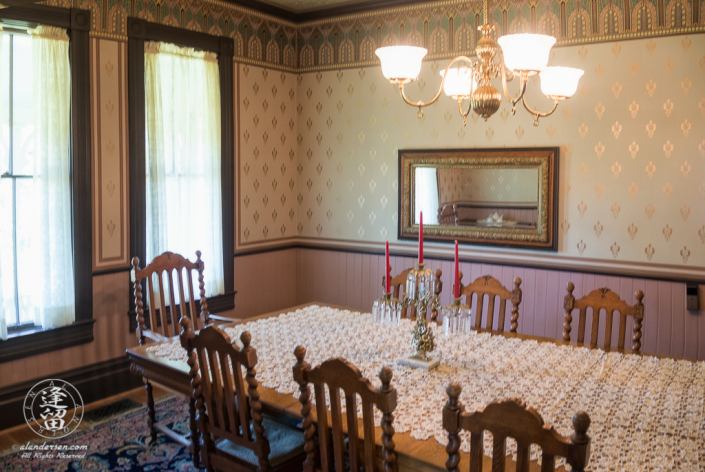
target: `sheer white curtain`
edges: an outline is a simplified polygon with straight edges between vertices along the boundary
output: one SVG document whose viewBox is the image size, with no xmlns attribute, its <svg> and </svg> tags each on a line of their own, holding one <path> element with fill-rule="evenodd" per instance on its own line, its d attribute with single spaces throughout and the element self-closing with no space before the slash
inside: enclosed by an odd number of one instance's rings
<svg viewBox="0 0 705 472">
<path fill-rule="evenodd" d="M 415 223 L 418 224 L 420 220 L 419 213 L 423 211 L 425 224 L 433 225 L 438 224 L 439 197 L 438 190 L 437 173 L 435 168 L 416 167 L 415 172 Z"/>
<path fill-rule="evenodd" d="M 32 31 L 32 61 L 34 69 L 33 99 L 34 107 L 34 201 L 36 230 L 32 242 L 36 262 L 36 291 L 32 301 L 34 305 L 35 324 L 47 328 L 71 324 L 75 318 L 72 228 L 72 201 L 70 181 L 70 155 L 71 83 L 69 53 L 69 38 L 66 30 L 54 27 L 40 26 Z"/>
<path fill-rule="evenodd" d="M 146 159 L 147 251 L 145 264 L 164 251 L 172 251 L 194 260 L 196 250 L 201 250 L 205 268 L 206 293 L 210 296 L 224 293 L 222 239 L 220 83 L 216 55 L 167 43 L 150 42 L 145 45 Z"/>
<path fill-rule="evenodd" d="M 5 301 L 3 293 L 3 271 L 2 254 L 0 251 L 0 340 L 7 340 L 7 331 L 6 310 Z M 0 58 L 2 53 L 2 31 L 3 33 L 2 23 L 0 23 Z M 5 85 L 3 79 L 3 75 L 0 73 L 0 90 L 4 90 Z M 4 127 L 7 123 L 0 123 Z"/>
</svg>

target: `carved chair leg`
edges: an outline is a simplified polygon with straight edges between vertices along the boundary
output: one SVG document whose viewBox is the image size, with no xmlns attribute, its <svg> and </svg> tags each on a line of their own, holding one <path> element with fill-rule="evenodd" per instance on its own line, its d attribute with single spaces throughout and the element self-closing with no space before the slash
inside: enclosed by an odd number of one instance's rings
<svg viewBox="0 0 705 472">
<path fill-rule="evenodd" d="M 145 378 L 145 386 L 147 398 L 148 416 L 148 425 L 150 429 L 150 434 L 152 442 L 156 442 L 157 436 L 157 431 L 155 427 L 156 419 L 156 415 L 154 403 L 153 390 L 152 384 Z"/>
<path fill-rule="evenodd" d="M 191 444 L 193 460 L 194 467 L 198 469 L 200 465 L 199 442 L 197 425 L 196 420 L 196 409 L 195 405 L 196 401 L 194 398 L 189 398 L 189 421 L 191 436 Z"/>
</svg>

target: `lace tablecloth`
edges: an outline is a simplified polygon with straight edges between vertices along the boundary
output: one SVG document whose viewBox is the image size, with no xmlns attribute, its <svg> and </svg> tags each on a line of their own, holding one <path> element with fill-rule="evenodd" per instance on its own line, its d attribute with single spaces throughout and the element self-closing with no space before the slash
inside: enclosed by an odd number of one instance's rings
<svg viewBox="0 0 705 472">
<path fill-rule="evenodd" d="M 430 356 L 441 360 L 441 366 L 429 372 L 398 365 L 396 359 L 410 353 L 412 321 L 403 319 L 401 326 L 384 326 L 373 323 L 371 315 L 325 307 L 310 306 L 281 316 L 241 324 L 225 330 L 238 344 L 241 331 L 249 331 L 258 356 L 257 377 L 262 386 L 284 393 L 298 394 L 298 386 L 292 378 L 293 350 L 299 344 L 307 349 L 306 360 L 314 366 L 331 357 L 342 357 L 356 365 L 375 387 L 379 386 L 378 371 L 386 364 L 395 372 L 392 384 L 399 392 L 394 424 L 397 433 L 410 432 L 415 439 L 423 440 L 433 437 L 444 446 L 448 440 L 442 425 L 441 410 L 447 399 L 445 388 L 453 380 L 464 388 L 460 400 L 469 412 L 496 399 L 516 397 L 533 407 L 564 436 L 572 433 L 572 417 L 579 410 L 587 411 L 592 421 L 588 434 L 592 437 L 592 452 L 588 471 L 705 471 L 705 362 L 678 361 L 647 356 L 628 355 L 475 333 L 446 336 L 436 328 L 436 349 Z M 152 346 L 150 352 L 173 359 L 185 359 L 185 352 L 177 342 Z M 469 452 L 469 435 L 464 435 L 461 451 Z M 485 453 L 491 456 L 491 441 L 486 437 Z"/>
</svg>

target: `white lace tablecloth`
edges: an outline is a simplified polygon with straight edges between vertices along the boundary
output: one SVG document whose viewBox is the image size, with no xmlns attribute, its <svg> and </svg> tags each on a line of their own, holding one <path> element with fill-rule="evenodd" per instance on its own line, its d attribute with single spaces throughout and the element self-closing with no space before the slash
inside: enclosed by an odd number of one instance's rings
<svg viewBox="0 0 705 472">
<path fill-rule="evenodd" d="M 398 365 L 396 359 L 409 353 L 413 321 L 405 320 L 397 327 L 374 324 L 371 315 L 325 307 L 311 306 L 275 317 L 241 324 L 225 330 L 238 345 L 241 331 L 249 331 L 258 356 L 257 377 L 262 386 L 298 396 L 298 386 L 292 378 L 295 346 L 302 345 L 307 349 L 306 359 L 313 367 L 332 357 L 342 357 L 356 365 L 375 387 L 379 386 L 378 372 L 382 366 L 389 366 L 395 374 L 391 384 L 399 391 L 394 423 L 396 433 L 409 432 L 415 439 L 423 440 L 433 437 L 444 446 L 447 442 L 441 412 L 447 397 L 445 389 L 450 382 L 459 382 L 463 389 L 460 399 L 469 412 L 496 399 L 516 397 L 533 407 L 564 436 L 572 434 L 572 417 L 579 410 L 587 411 L 592 421 L 588 433 L 592 438 L 592 452 L 588 471 L 705 471 L 705 363 L 621 354 L 475 333 L 445 336 L 436 328 L 436 349 L 430 356 L 441 360 L 441 366 L 429 372 Z M 174 359 L 185 359 L 185 352 L 177 342 L 152 346 L 148 351 Z M 464 435 L 461 451 L 469 452 L 469 435 Z M 491 455 L 491 441 L 486 437 L 485 454 Z"/>
</svg>

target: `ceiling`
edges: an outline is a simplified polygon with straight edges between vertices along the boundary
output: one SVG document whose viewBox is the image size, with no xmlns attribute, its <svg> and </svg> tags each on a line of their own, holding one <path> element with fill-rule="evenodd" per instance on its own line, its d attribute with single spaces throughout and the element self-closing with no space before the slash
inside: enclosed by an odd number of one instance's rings
<svg viewBox="0 0 705 472">
<path fill-rule="evenodd" d="M 319 10 L 326 10 L 332 7 L 355 4 L 361 4 L 365 3 L 372 7 L 375 3 L 379 5 L 379 2 L 374 0 L 259 0 L 263 3 L 266 3 L 294 13 L 306 13 Z"/>
<path fill-rule="evenodd" d="M 383 8 L 390 8 L 422 3 L 430 3 L 436 0 L 306 0 L 225 0 L 229 2 L 298 23 L 351 14 L 355 14 Z M 13 1 L 23 1 L 21 0 L 9 0 Z"/>
</svg>

